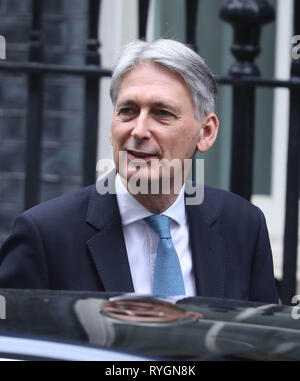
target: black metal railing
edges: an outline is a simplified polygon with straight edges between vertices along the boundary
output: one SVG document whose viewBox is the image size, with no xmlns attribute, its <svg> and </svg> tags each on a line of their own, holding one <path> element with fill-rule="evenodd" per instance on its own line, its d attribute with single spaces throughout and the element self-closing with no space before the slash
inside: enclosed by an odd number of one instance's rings
<svg viewBox="0 0 300 381">
<path fill-rule="evenodd" d="M 40 194 L 40 178 L 41 164 L 42 146 L 43 112 L 44 79 L 42 73 L 33 71 L 28 74 L 28 97 L 27 112 L 26 135 L 25 182 L 25 195 L 24 199 L 25 207 L 31 207 L 39 202 Z M 42 9 L 43 3 L 39 1 L 34 1 L 32 12 L 32 27 L 30 35 L 29 50 L 29 62 L 35 63 L 43 61 L 42 26 Z"/>
<path fill-rule="evenodd" d="M 234 87 L 233 104 L 233 121 L 231 167 L 231 190 L 248 199 L 252 196 L 254 124 L 255 109 L 254 111 L 255 88 L 261 86 L 267 86 L 272 88 L 285 87 L 290 90 L 290 117 L 286 196 L 285 208 L 286 212 L 285 217 L 284 250 L 283 254 L 284 260 L 282 281 L 277 281 L 281 301 L 285 304 L 290 304 L 292 298 L 296 293 L 298 226 L 299 181 L 300 173 L 299 169 L 300 151 L 300 115 L 299 111 L 300 97 L 300 78 L 299 61 L 292 60 L 291 73 L 291 80 L 285 81 L 259 78 L 259 70 L 255 65 L 254 60 L 260 51 L 259 47 L 260 31 L 262 25 L 274 20 L 274 11 L 271 5 L 265 0 L 231 0 L 221 8 L 220 17 L 232 24 L 234 31 L 234 42 L 232 46 L 232 52 L 237 60 L 230 69 L 228 77 L 220 76 L 216 78 L 220 84 L 230 84 Z M 294 34 L 300 34 L 298 14 L 300 9 L 299 2 L 294 1 Z"/>
<path fill-rule="evenodd" d="M 290 89 L 290 122 L 287 172 L 283 278 L 279 288 L 280 296 L 283 303 L 290 304 L 292 297 L 296 292 L 297 245 L 298 241 L 298 220 L 300 140 L 300 117 L 299 113 L 300 95 L 300 63 L 296 60 L 292 61 L 291 80 L 280 80 L 260 77 L 259 70 L 254 61 L 260 52 L 260 32 L 263 25 L 274 20 L 275 14 L 273 7 L 265 0 L 229 0 L 220 10 L 220 17 L 227 22 L 231 23 L 234 31 L 234 39 L 231 50 L 236 60 L 229 70 L 229 74 L 215 76 L 219 85 L 229 85 L 233 87 L 233 117 L 230 190 L 250 200 L 252 194 L 255 105 L 256 88 L 261 87 L 278 88 L 278 87 Z M 99 79 L 111 76 L 111 71 L 102 67 L 99 52 L 98 25 L 101 0 L 89 0 L 89 25 L 85 66 L 53 64 L 43 63 L 42 22 L 42 12 L 43 0 L 33 0 L 32 19 L 32 31 L 30 37 L 30 47 L 29 62 L 0 62 L 0 70 L 24 73 L 28 74 L 28 90 L 27 147 L 26 162 L 25 209 L 39 202 L 40 187 L 41 149 L 43 101 L 43 77 L 50 73 L 79 76 L 85 78 L 85 123 L 83 163 L 83 185 L 95 182 L 95 172 L 98 125 Z M 198 0 L 186 0 L 186 41 L 196 49 L 196 31 Z M 139 38 L 146 38 L 149 0 L 139 0 Z M 300 34 L 300 26 L 296 16 L 300 10 L 299 1 L 294 1 L 294 34 Z"/>
<path fill-rule="evenodd" d="M 46 74 L 59 74 L 79 76 L 85 78 L 84 127 L 83 170 L 83 178 L 82 185 L 87 185 L 95 182 L 95 170 L 97 150 L 98 118 L 99 92 L 99 78 L 111 76 L 111 70 L 100 68 L 100 61 L 98 35 L 98 24 L 101 0 L 89 0 L 88 11 L 88 38 L 86 44 L 86 55 L 85 66 L 75 65 L 48 64 L 43 62 L 43 24 L 42 20 L 44 0 L 32 0 L 32 21 L 29 45 L 29 62 L 13 62 L 5 61 L 0 63 L 0 71 L 26 73 L 28 77 L 28 98 L 26 132 L 25 184 L 24 209 L 27 209 L 39 203 L 40 199 L 42 147 L 43 119 L 43 110 L 44 78 Z"/>
<path fill-rule="evenodd" d="M 226 21 L 232 24 L 234 32 L 234 39 L 231 50 L 236 60 L 230 68 L 229 73 L 230 77 L 258 77 L 260 74 L 259 70 L 254 61 L 260 51 L 259 43 L 261 26 L 274 20 L 274 9 L 265 1 L 253 2 L 251 7 L 248 6 L 250 2 L 240 1 L 230 1 L 220 9 L 220 17 Z M 233 192 L 241 195 L 249 200 L 252 192 L 252 182 L 254 135 L 255 99 L 255 86 L 247 87 L 238 81 L 233 86 L 233 111 L 232 142 L 231 165 L 231 180 L 230 187 Z M 220 79 L 218 83 L 223 83 Z"/>
<path fill-rule="evenodd" d="M 290 303 L 292 296 L 296 294 L 296 288 L 297 280 L 296 276 L 297 262 L 298 231 L 299 211 L 299 188 L 300 166 L 300 112 L 299 108 L 300 102 L 300 86 L 291 87 L 290 94 L 290 110 L 289 133 L 288 150 L 287 171 L 285 220 L 284 241 L 284 249 L 283 276 L 281 288 L 281 295 L 283 302 Z M 299 18 L 300 6 L 299 1 L 294 1 L 294 35 L 300 35 L 300 22 Z M 293 58 L 291 68 L 291 80 L 298 81 L 300 78 L 300 61 Z"/>
</svg>

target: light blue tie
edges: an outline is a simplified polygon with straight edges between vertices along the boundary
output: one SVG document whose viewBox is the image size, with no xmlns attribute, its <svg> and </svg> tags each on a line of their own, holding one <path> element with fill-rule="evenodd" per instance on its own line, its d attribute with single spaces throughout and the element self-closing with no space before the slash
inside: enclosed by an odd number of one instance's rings
<svg viewBox="0 0 300 381">
<path fill-rule="evenodd" d="M 185 289 L 180 264 L 177 253 L 174 247 L 170 233 L 170 218 L 163 215 L 152 215 L 144 219 L 146 223 L 159 235 L 159 241 L 155 264 L 154 274 L 153 289 L 154 294 L 159 295 L 171 296 L 174 295 L 185 295 Z"/>
</svg>

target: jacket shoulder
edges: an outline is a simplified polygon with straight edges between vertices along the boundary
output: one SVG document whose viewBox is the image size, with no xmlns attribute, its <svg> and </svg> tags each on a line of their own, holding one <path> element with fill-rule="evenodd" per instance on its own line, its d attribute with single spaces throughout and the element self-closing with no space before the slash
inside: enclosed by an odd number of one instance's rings
<svg viewBox="0 0 300 381">
<path fill-rule="evenodd" d="M 230 215 L 234 219 L 238 221 L 245 217 L 257 219 L 263 215 L 262 211 L 256 206 L 244 198 L 240 196 L 229 191 L 208 186 L 205 186 L 204 193 L 204 200 L 203 204 L 207 207 L 213 209 L 216 215 L 225 216 Z"/>
<path fill-rule="evenodd" d="M 30 216 L 36 220 L 44 219 L 46 218 L 50 220 L 54 218 L 55 219 L 63 217 L 71 216 L 75 217 L 75 215 L 81 212 L 86 213 L 87 206 L 89 201 L 89 197 L 91 192 L 96 189 L 95 185 L 91 185 L 80 189 L 68 194 L 62 195 L 57 197 L 41 203 L 27 210 L 22 214 L 25 216 Z"/>
</svg>

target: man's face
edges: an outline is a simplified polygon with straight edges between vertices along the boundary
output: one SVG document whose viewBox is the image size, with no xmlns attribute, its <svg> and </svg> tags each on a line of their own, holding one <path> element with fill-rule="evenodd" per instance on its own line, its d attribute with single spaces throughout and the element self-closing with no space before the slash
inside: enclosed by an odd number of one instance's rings
<svg viewBox="0 0 300 381">
<path fill-rule="evenodd" d="M 151 63 L 143 63 L 125 74 L 120 87 L 111 126 L 111 140 L 116 168 L 122 177 L 124 176 L 119 160 L 119 151 L 127 151 L 127 181 L 137 171 L 137 165 L 141 164 L 139 175 L 142 179 L 155 180 L 153 177 L 161 176 L 161 172 L 149 170 L 150 166 L 155 169 L 155 163 L 163 159 L 172 160 L 178 158 L 182 164 L 185 159 L 192 159 L 200 139 L 202 122 L 197 121 L 194 116 L 195 112 L 189 91 L 183 79 L 178 75 L 158 65 Z"/>
</svg>

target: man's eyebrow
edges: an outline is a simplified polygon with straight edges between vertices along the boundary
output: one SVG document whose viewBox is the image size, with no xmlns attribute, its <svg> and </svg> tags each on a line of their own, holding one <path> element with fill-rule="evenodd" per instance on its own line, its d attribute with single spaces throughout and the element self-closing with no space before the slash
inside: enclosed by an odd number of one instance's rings
<svg viewBox="0 0 300 381">
<path fill-rule="evenodd" d="M 127 99 L 123 100 L 119 102 L 117 102 L 116 106 L 117 108 L 130 105 L 136 105 L 136 101 L 132 99 Z"/>
<path fill-rule="evenodd" d="M 157 107 L 164 108 L 165 110 L 165 108 L 176 114 L 179 114 L 180 112 L 180 110 L 175 106 L 171 104 L 166 102 L 162 102 L 158 101 L 159 102 L 154 102 L 153 101 L 152 106 Z"/>
<path fill-rule="evenodd" d="M 175 114 L 180 114 L 180 109 L 175 106 L 167 102 L 157 101 L 158 102 L 153 102 L 150 104 L 152 108 L 153 107 L 157 107 L 165 109 L 167 109 Z M 125 99 L 118 102 L 117 101 L 116 108 L 120 109 L 119 108 L 121 107 L 135 105 L 139 104 L 138 103 L 136 100 L 132 99 Z"/>
</svg>

